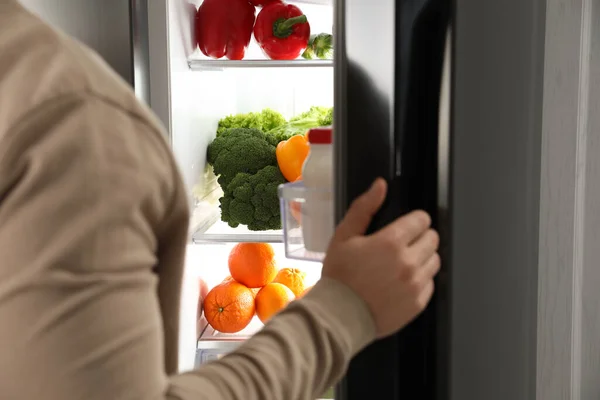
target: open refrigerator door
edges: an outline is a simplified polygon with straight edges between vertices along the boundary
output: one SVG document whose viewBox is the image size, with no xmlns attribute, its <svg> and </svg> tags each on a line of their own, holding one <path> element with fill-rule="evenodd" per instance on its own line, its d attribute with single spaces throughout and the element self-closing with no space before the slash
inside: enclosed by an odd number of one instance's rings
<svg viewBox="0 0 600 400">
<path fill-rule="evenodd" d="M 242 59 L 217 58 L 214 53 L 200 51 L 198 42 L 216 41 L 238 29 L 233 18 L 219 22 L 221 5 L 213 3 L 198 1 L 169 0 L 148 3 L 151 106 L 167 127 L 170 142 L 189 192 L 189 199 L 193 207 L 182 297 L 180 336 L 180 371 L 188 370 L 228 353 L 261 328 L 266 320 L 288 302 L 298 298 L 320 278 L 321 263 L 286 258 L 277 188 L 290 180 L 281 173 L 281 159 L 277 160 L 276 149 L 278 144 L 297 134 L 305 135 L 309 129 L 331 124 L 334 92 L 332 50 L 303 56 L 304 48 L 310 47 L 312 42 L 296 47 L 299 56 L 282 59 L 272 52 L 270 57 L 262 50 L 253 34 Z M 333 39 L 333 0 L 297 0 L 288 2 L 307 18 L 311 34 Z M 244 1 L 231 0 L 226 3 L 244 10 L 228 9 L 228 15 L 254 10 L 259 22 L 263 11 L 281 22 L 276 10 L 253 6 Z M 234 140 L 215 141 L 216 137 L 225 138 L 232 132 Z M 260 216 L 266 212 L 270 214 L 268 219 Z M 229 33 L 223 30 L 223 24 L 229 27 Z M 223 305 L 223 296 L 231 305 Z M 254 4 L 270 2 L 254 0 Z"/>
</svg>

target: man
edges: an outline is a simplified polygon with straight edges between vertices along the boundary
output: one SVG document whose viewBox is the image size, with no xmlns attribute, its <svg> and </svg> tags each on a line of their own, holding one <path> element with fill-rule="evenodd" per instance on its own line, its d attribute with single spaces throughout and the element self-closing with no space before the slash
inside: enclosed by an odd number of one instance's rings
<svg viewBox="0 0 600 400">
<path fill-rule="evenodd" d="M 13 400 L 177 399 L 182 400 L 276 400 L 315 399 L 342 376 L 351 357 L 373 340 L 396 332 L 423 310 L 434 291 L 432 278 L 440 267 L 437 234 L 429 228 L 430 219 L 423 211 L 407 215 L 375 234 L 364 237 L 369 221 L 385 199 L 386 185 L 380 180 L 355 202 L 336 232 L 324 263 L 322 280 L 303 298 L 278 315 L 261 331 L 226 358 L 189 373 L 176 375 L 179 297 L 188 221 L 187 198 L 174 161 L 155 118 L 135 98 L 130 89 L 90 51 L 42 23 L 13 0 L 0 0 L 0 344 L 0 399 Z"/>
</svg>

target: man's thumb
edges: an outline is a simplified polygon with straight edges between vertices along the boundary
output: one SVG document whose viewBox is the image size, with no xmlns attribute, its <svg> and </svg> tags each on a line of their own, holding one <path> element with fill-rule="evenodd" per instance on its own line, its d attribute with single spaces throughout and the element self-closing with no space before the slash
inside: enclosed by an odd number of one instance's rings
<svg viewBox="0 0 600 400">
<path fill-rule="evenodd" d="M 385 200 L 387 189 L 387 184 L 385 180 L 378 178 L 367 191 L 353 201 L 345 216 L 336 229 L 333 240 L 346 240 L 354 236 L 360 235 L 364 235 L 373 217 Z"/>
</svg>

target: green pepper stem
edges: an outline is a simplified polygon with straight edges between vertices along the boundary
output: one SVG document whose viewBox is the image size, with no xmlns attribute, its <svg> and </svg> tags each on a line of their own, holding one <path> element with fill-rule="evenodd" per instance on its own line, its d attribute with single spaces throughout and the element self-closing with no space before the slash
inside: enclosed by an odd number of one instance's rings
<svg viewBox="0 0 600 400">
<path fill-rule="evenodd" d="M 303 15 L 292 17 L 293 18 L 284 19 L 279 22 L 274 26 L 274 30 L 273 32 L 276 37 L 283 38 L 288 37 L 292 33 L 291 30 L 294 25 L 299 24 L 307 23 L 307 16 Z"/>
</svg>

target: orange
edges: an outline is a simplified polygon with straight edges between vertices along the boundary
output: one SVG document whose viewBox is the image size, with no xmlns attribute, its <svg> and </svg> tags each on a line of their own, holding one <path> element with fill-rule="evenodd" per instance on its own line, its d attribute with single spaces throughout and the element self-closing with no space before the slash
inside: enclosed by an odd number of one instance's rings
<svg viewBox="0 0 600 400">
<path fill-rule="evenodd" d="M 284 285 L 292 291 L 296 297 L 300 296 L 304 291 L 306 287 L 305 283 L 306 273 L 299 269 L 293 268 L 282 268 L 277 274 L 273 282 L 276 283 L 280 283 Z"/>
<path fill-rule="evenodd" d="M 256 298 L 256 296 L 258 293 L 262 288 L 254 288 L 250 289 L 253 294 L 254 298 Z"/>
<path fill-rule="evenodd" d="M 235 333 L 240 331 L 246 327 L 252 319 L 255 313 L 254 297 L 251 290 L 238 282 L 230 281 L 216 286 L 209 292 L 204 302 L 204 314 L 209 324 L 217 331 L 224 333 Z"/>
<path fill-rule="evenodd" d="M 265 323 L 275 314 L 284 308 L 289 303 L 294 300 L 295 297 L 292 291 L 284 285 L 279 283 L 270 283 L 261 289 L 256 296 L 255 302 L 256 304 L 256 313 L 261 322 Z"/>
<path fill-rule="evenodd" d="M 228 263 L 230 273 L 234 280 L 245 285 L 249 288 L 257 288 L 262 287 L 271 282 L 274 278 L 277 272 L 274 257 L 274 251 L 271 245 L 266 243 L 239 243 L 230 252 Z"/>
</svg>

